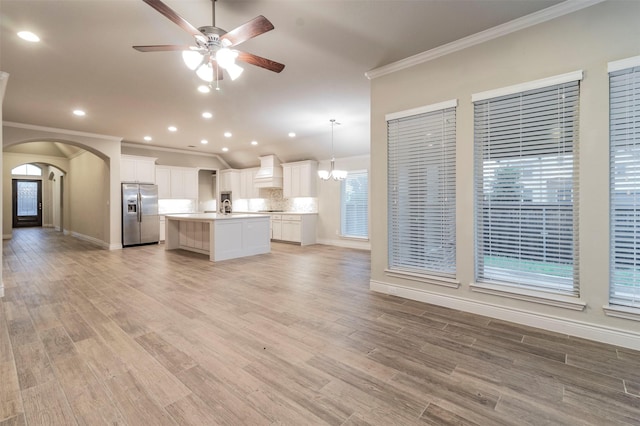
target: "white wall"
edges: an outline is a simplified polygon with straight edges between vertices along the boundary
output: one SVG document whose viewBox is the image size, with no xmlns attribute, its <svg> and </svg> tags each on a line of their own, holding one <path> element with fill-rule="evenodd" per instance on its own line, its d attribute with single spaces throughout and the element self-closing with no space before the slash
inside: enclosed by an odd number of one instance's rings
<svg viewBox="0 0 640 426">
<path fill-rule="evenodd" d="M 69 197 L 69 207 L 68 211 L 71 235 L 104 245 L 107 240 L 109 229 L 105 226 L 108 222 L 109 211 L 108 206 L 109 202 L 108 183 L 109 171 L 104 161 L 89 152 L 86 152 L 71 159 L 67 178 Z"/>
<path fill-rule="evenodd" d="M 640 349 L 640 326 L 638 322 L 606 316 L 602 307 L 608 303 L 609 234 L 608 213 L 608 85 L 607 62 L 640 55 L 640 24 L 640 2 L 626 1 L 608 1 L 582 10 L 394 73 L 372 79 L 371 135 L 371 166 L 377 173 L 371 177 L 371 214 L 372 262 L 371 285 L 373 289 L 451 307 Z M 580 241 L 580 300 L 586 303 L 586 309 L 579 311 L 475 292 L 469 285 L 474 282 L 473 153 L 473 113 L 471 94 L 570 72 L 584 69 L 584 78 L 581 83 L 579 161 L 580 200 L 579 213 Z M 458 98 L 457 119 L 457 277 L 460 282 L 460 288 L 448 288 L 424 282 L 391 276 L 384 271 L 387 266 L 386 114 L 432 104 Z"/>
<path fill-rule="evenodd" d="M 323 244 L 363 249 L 367 250 L 370 249 L 370 242 L 357 239 L 344 238 L 339 235 L 341 224 L 341 214 L 340 210 L 341 194 L 341 182 L 332 180 L 324 181 L 317 177 L 318 210 L 317 233 L 317 242 Z M 356 157 L 336 158 L 335 163 L 335 169 L 350 171 L 370 170 L 369 164 L 370 160 L 369 156 L 360 156 Z M 329 170 L 330 166 L 330 160 L 319 161 L 318 170 Z"/>
<path fill-rule="evenodd" d="M 2 107 L 5 91 L 9 76 L 9 74 L 0 70 L 0 123 L 3 123 L 2 112 L 3 108 Z M 2 268 L 0 268 L 0 297 L 4 297 L 4 284 L 2 278 Z M 2 165 L 3 161 L 0 161 L 0 187 L 3 187 L 3 172 Z M 3 146 L 3 132 L 0 132 L 0 146 Z M 0 221 L 0 236 L 3 232 L 3 228 L 2 221 Z M 0 259 L 2 259 L 2 247 L 0 247 Z M 2 159 L 2 153 L 0 150 L 0 159 Z M 2 210 L 2 205 L 0 204 L 0 212 Z M 0 203 L 2 202 L 0 197 Z"/>
</svg>

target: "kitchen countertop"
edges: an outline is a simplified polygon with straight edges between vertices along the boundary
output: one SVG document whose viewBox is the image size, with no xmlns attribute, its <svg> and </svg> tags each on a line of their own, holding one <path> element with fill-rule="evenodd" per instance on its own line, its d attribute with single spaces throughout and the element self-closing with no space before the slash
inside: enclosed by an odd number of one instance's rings
<svg viewBox="0 0 640 426">
<path fill-rule="evenodd" d="M 228 214 L 214 213 L 183 213 L 179 214 L 165 215 L 166 218 L 173 219 L 198 220 L 223 220 L 234 219 L 247 218 L 266 217 L 270 216 L 267 214 L 257 214 L 235 213 Z"/>
<path fill-rule="evenodd" d="M 283 214 L 292 215 L 316 215 L 319 213 L 315 212 L 305 212 L 283 211 L 272 211 L 266 212 L 259 211 L 261 212 L 235 212 L 239 214 L 264 215 Z"/>
</svg>

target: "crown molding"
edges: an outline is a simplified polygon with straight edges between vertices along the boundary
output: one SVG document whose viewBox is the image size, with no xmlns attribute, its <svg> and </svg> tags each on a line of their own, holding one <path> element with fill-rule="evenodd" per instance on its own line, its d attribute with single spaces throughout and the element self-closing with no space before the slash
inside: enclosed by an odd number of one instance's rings
<svg viewBox="0 0 640 426">
<path fill-rule="evenodd" d="M 463 38 L 401 60 L 366 72 L 365 76 L 370 80 L 418 65 L 455 52 L 531 27 L 600 3 L 606 0 L 567 0 L 559 4 L 550 7 Z"/>
<path fill-rule="evenodd" d="M 48 127 L 14 122 L 3 121 L 3 127 L 10 127 L 38 131 L 53 133 L 64 135 L 87 137 L 98 139 L 108 140 L 118 142 L 122 141 L 122 137 L 90 133 L 71 130 Z"/>
<path fill-rule="evenodd" d="M 217 154 L 197 151 L 191 151 L 182 149 L 162 147 L 154 145 L 145 145 L 133 143 L 126 142 L 122 142 L 121 145 L 123 147 L 139 149 L 152 150 L 167 152 L 171 152 L 183 154 L 197 155 L 201 156 L 212 157 L 218 159 L 225 167 L 230 168 L 229 164 L 221 157 Z"/>
</svg>

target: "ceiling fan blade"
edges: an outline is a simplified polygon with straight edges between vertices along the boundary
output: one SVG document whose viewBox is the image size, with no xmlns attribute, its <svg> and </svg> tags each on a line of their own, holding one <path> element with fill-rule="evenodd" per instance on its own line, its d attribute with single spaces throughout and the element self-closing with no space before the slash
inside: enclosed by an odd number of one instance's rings
<svg viewBox="0 0 640 426">
<path fill-rule="evenodd" d="M 168 51 L 178 51 L 191 50 L 191 46 L 185 45 L 149 45 L 145 46 L 131 46 L 135 49 L 141 52 L 147 52 Z"/>
<path fill-rule="evenodd" d="M 223 46 L 230 47 L 235 46 L 261 34 L 268 32 L 274 28 L 273 24 L 268 19 L 261 15 L 248 22 L 228 32 L 220 37 L 223 42 Z M 230 42 L 232 44 L 226 44 Z"/>
<path fill-rule="evenodd" d="M 237 60 L 239 60 L 253 65 L 258 66 L 277 73 L 281 72 L 285 67 L 285 65 L 247 52 L 238 51 L 238 55 Z"/>
<path fill-rule="evenodd" d="M 195 27 L 179 15 L 173 10 L 168 6 L 159 0 L 142 0 L 173 22 L 179 26 L 184 30 L 195 37 L 203 37 L 203 34 Z"/>
</svg>

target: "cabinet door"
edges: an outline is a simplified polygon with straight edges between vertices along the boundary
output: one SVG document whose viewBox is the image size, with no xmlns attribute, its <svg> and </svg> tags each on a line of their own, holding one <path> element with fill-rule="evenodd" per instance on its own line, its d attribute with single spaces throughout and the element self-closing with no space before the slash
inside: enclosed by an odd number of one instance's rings
<svg viewBox="0 0 640 426">
<path fill-rule="evenodd" d="M 282 240 L 286 241 L 295 242 L 301 242 L 301 229 L 300 231 L 301 221 L 292 221 L 282 220 Z"/>
<path fill-rule="evenodd" d="M 283 198 L 293 198 L 292 191 L 292 166 L 283 165 Z"/>
<path fill-rule="evenodd" d="M 155 172 L 155 161 L 145 160 L 138 160 L 135 162 L 136 170 L 136 181 L 144 183 L 156 183 Z"/>
<path fill-rule="evenodd" d="M 318 167 L 311 163 L 307 163 L 300 166 L 300 190 L 299 197 L 313 197 L 317 196 L 317 192 L 316 187 L 318 180 Z"/>
<path fill-rule="evenodd" d="M 185 195 L 184 176 L 182 172 L 171 167 L 170 180 L 170 186 L 171 198 L 178 199 L 182 199 L 186 198 Z"/>
<path fill-rule="evenodd" d="M 302 189 L 301 184 L 302 184 L 301 179 L 301 174 L 302 168 L 300 165 L 296 165 L 291 168 L 292 172 L 291 180 L 292 178 L 291 187 L 291 191 L 292 197 L 299 197 L 303 196 L 301 189 Z"/>
<path fill-rule="evenodd" d="M 197 170 L 193 169 L 183 169 L 182 172 L 183 176 L 184 192 L 184 197 L 190 199 L 198 199 L 198 174 Z"/>
<path fill-rule="evenodd" d="M 171 173 L 168 167 L 157 166 L 156 171 L 156 183 L 158 187 L 158 199 L 167 199 L 171 198 Z"/>
<path fill-rule="evenodd" d="M 121 158 L 120 172 L 121 178 L 121 182 L 136 182 L 136 163 L 134 159 L 125 158 Z"/>
<path fill-rule="evenodd" d="M 283 239 L 282 230 L 282 221 L 278 219 L 272 219 L 271 222 L 272 233 L 272 237 L 271 238 L 275 240 L 281 240 Z"/>
</svg>

